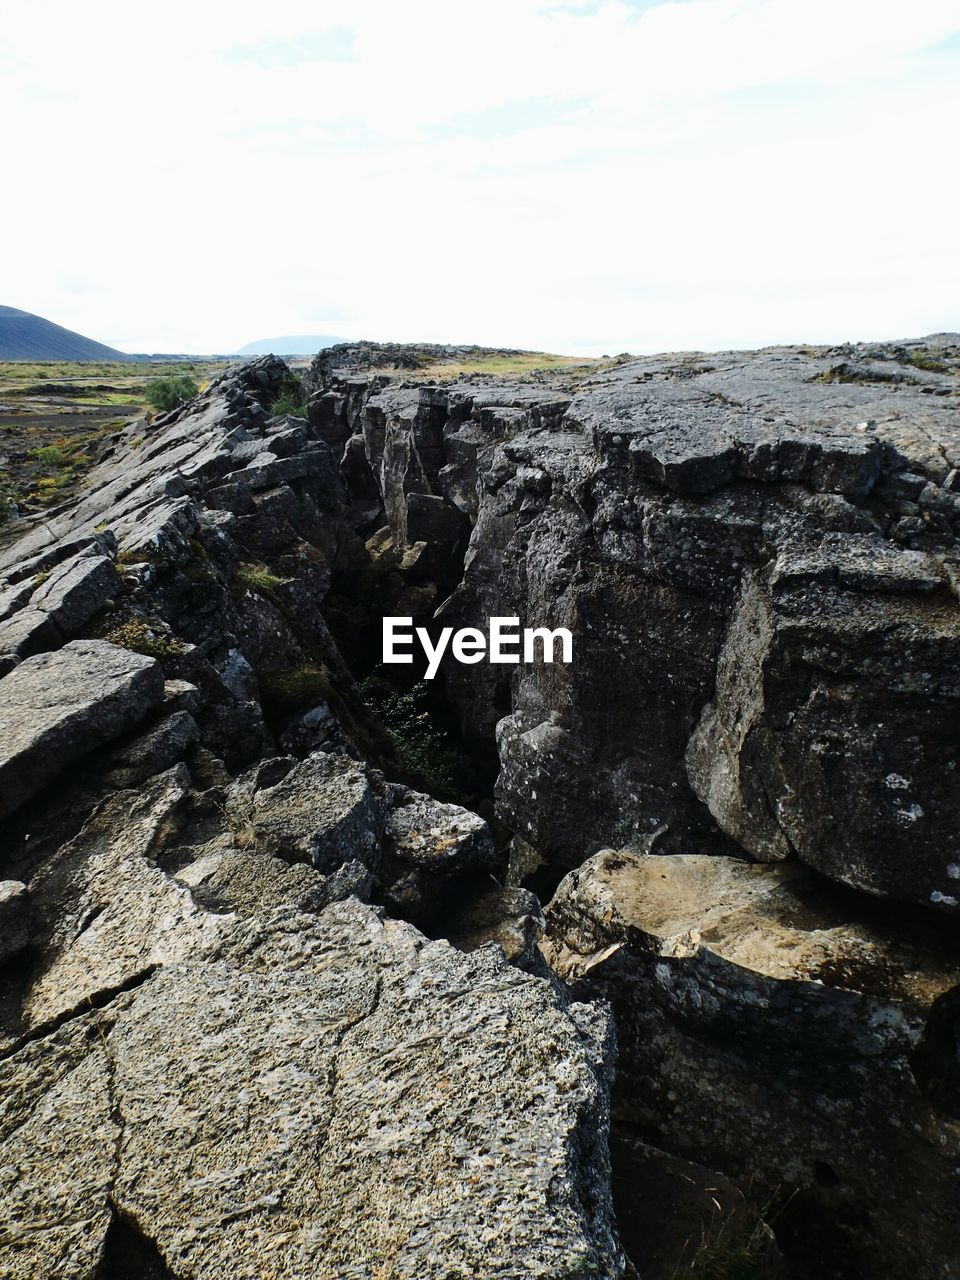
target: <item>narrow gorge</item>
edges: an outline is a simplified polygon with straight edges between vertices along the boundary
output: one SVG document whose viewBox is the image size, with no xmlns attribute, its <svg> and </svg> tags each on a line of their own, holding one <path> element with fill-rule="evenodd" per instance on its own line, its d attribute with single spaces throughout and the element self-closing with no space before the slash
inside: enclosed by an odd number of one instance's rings
<svg viewBox="0 0 960 1280">
<path fill-rule="evenodd" d="M 960 1272 L 960 351 L 949 339 L 911 343 L 621 359 L 598 371 L 423 378 L 416 368 L 444 350 L 357 343 L 321 351 L 301 381 L 275 356 L 232 367 L 183 407 L 108 435 L 78 498 L 0 527 L 0 1276 L 7 1280 L 451 1280 L 455 1278 L 949 1280 Z M 572 633 L 573 662 L 442 664 L 438 677 L 380 662 L 382 617 L 405 616 L 434 633 L 507 616 Z M 272 412 L 301 395 L 303 414 Z"/>
</svg>

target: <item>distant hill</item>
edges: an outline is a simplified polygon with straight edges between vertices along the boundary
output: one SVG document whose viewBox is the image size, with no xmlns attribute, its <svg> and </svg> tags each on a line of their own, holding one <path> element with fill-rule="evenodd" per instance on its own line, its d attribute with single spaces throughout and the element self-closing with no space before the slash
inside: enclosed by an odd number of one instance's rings
<svg viewBox="0 0 960 1280">
<path fill-rule="evenodd" d="M 0 305 L 0 360 L 96 360 L 127 361 L 133 358 L 127 354 L 92 340 L 31 313 Z"/>
<path fill-rule="evenodd" d="M 321 350 L 343 342 L 343 338 L 327 335 L 289 335 L 253 341 L 240 348 L 235 354 L 242 355 L 260 355 L 264 354 L 289 355 L 311 355 Z"/>
</svg>

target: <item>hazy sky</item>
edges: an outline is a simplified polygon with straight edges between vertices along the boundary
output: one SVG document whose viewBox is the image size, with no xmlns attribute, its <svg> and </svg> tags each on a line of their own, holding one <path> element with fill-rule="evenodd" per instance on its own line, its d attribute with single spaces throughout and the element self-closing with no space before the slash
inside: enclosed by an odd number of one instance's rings
<svg viewBox="0 0 960 1280">
<path fill-rule="evenodd" d="M 0 28 L 0 134 L 4 175 L 1 303 L 21 307 L 128 350 L 224 351 L 258 337 L 305 332 L 404 340 L 469 341 L 578 353 L 703 348 L 904 336 L 960 327 L 960 162 L 960 0 L 599 0 L 284 0 L 143 4 L 51 0 L 5 7 Z"/>
</svg>

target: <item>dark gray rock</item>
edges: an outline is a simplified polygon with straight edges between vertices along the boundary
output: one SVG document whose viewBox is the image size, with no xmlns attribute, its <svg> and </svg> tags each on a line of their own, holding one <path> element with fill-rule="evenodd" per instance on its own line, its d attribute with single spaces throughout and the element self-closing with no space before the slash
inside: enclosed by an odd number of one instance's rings
<svg viewBox="0 0 960 1280">
<path fill-rule="evenodd" d="M 568 867 L 603 845 L 728 853 L 738 846 L 761 858 L 795 855 L 857 888 L 957 911 L 951 868 L 960 866 L 960 617 L 957 592 L 960 521 L 948 480 L 957 467 L 953 374 L 917 372 L 906 349 L 884 349 L 884 378 L 868 376 L 876 361 L 844 360 L 833 352 L 786 348 L 757 353 L 651 358 L 620 364 L 571 397 L 545 386 L 476 383 L 371 389 L 361 415 L 366 461 L 379 489 L 399 565 L 407 554 L 441 578 L 439 554 L 453 536 L 438 516 L 451 507 L 474 520 L 459 582 L 441 612 L 443 625 L 486 628 L 490 616 L 519 616 L 522 625 L 565 626 L 574 634 L 573 665 L 444 667 L 445 685 L 469 737 L 498 747 L 498 815 L 546 857 Z M 770 623 L 761 625 L 753 603 L 760 591 Z M 906 780 L 903 796 L 887 778 Z"/>
<path fill-rule="evenodd" d="M 197 738 L 199 730 L 195 720 L 188 712 L 180 710 L 166 716 L 145 733 L 123 748 L 111 754 L 104 780 L 112 786 L 123 788 L 137 787 L 151 777 L 185 758 L 188 749 Z"/>
<path fill-rule="evenodd" d="M 471 951 L 491 943 L 500 947 L 508 961 L 525 971 L 545 977 L 549 972 L 539 949 L 544 927 L 543 911 L 539 899 L 531 891 L 520 888 L 495 888 L 479 896 L 455 915 L 449 926 L 448 935 L 452 944 L 465 951 Z"/>
<path fill-rule="evenodd" d="M 47 613 L 28 607 L 15 613 L 0 624 L 0 654 L 24 658 L 55 648 L 62 642 L 62 636 Z"/>
<path fill-rule="evenodd" d="M 0 681 L 0 816 L 6 816 L 59 775 L 64 768 L 94 749 L 135 726 L 163 698 L 163 678 L 158 662 L 102 641 L 73 641 L 58 651 L 28 658 Z"/>
<path fill-rule="evenodd" d="M 31 607 L 46 612 L 62 633 L 71 634 L 97 614 L 121 590 L 122 582 L 112 560 L 108 556 L 82 554 L 60 566 L 34 592 L 31 598 Z"/>
</svg>

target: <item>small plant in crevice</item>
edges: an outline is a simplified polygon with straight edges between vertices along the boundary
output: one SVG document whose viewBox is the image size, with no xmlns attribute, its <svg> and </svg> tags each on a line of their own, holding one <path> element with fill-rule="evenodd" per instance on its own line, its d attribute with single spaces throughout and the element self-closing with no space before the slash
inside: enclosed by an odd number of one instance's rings
<svg viewBox="0 0 960 1280">
<path fill-rule="evenodd" d="M 233 578 L 233 586 L 235 594 L 241 594 L 246 590 L 273 600 L 279 588 L 289 583 L 291 579 L 281 577 L 273 573 L 267 566 L 260 563 L 242 562 L 236 568 Z"/>
<path fill-rule="evenodd" d="M 105 628 L 99 637 L 120 647 L 160 660 L 178 658 L 185 653 L 185 644 L 177 635 L 169 633 L 141 618 L 132 618 Z"/>
<path fill-rule="evenodd" d="M 482 780 L 450 734 L 443 731 L 432 719 L 427 686 L 422 682 L 408 690 L 398 690 L 380 676 L 372 675 L 361 683 L 360 691 L 365 704 L 377 717 L 391 739 L 397 758 L 399 780 L 440 800 L 473 807 L 484 792 Z"/>
<path fill-rule="evenodd" d="M 304 416 L 306 409 L 303 388 L 300 380 L 290 374 L 284 380 L 278 393 L 271 404 L 269 409 L 270 415 L 275 417 L 287 414 L 300 417 Z"/>
<path fill-rule="evenodd" d="M 781 1260 L 771 1222 L 778 1212 L 772 1199 L 759 1208 L 753 1207 L 743 1215 L 728 1218 L 715 1232 L 704 1233 L 688 1263 L 680 1263 L 675 1273 L 675 1280 L 768 1280 L 781 1276 Z"/>
</svg>

